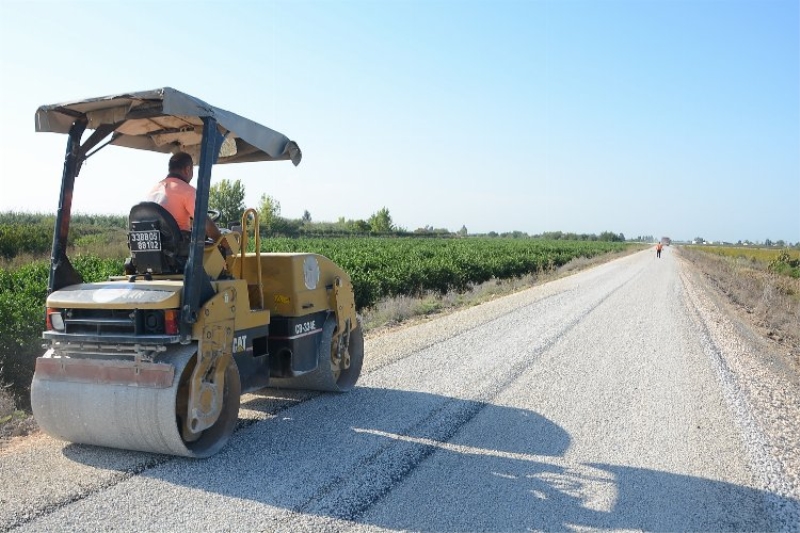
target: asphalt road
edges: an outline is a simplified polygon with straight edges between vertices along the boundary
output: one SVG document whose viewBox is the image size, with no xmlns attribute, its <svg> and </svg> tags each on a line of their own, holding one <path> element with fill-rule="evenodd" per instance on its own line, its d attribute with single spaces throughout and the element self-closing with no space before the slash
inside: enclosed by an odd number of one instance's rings
<svg viewBox="0 0 800 533">
<path fill-rule="evenodd" d="M 367 339 L 365 369 L 355 391 L 342 395 L 267 390 L 244 397 L 239 429 L 223 452 L 207 460 L 193 460 L 67 444 L 42 436 L 24 440 L 0 453 L 0 528 L 27 531 L 411 531 L 435 532 L 608 530 L 631 531 L 798 531 L 796 497 L 766 487 L 748 442 L 753 441 L 731 401 L 686 288 L 679 262 L 668 247 L 658 260 L 649 250 L 492 302 Z"/>
</svg>

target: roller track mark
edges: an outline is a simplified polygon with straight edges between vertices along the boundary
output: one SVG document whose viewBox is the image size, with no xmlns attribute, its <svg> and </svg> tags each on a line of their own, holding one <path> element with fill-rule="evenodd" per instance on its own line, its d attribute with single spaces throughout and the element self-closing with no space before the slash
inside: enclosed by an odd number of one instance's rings
<svg viewBox="0 0 800 533">
<path fill-rule="evenodd" d="M 298 514 L 313 514 L 354 522 L 386 496 L 439 448 L 438 444 L 448 443 L 467 424 L 525 372 L 535 365 L 538 359 L 613 295 L 633 281 L 642 272 L 638 270 L 635 274 L 613 289 L 564 325 L 559 332 L 534 349 L 525 352 L 518 363 L 514 365 L 501 376 L 495 376 L 491 383 L 473 400 L 450 399 L 419 422 L 403 430 L 403 436 L 413 435 L 413 439 L 395 439 L 382 446 L 375 452 L 323 487 L 303 503 L 291 510 Z M 291 524 L 287 524 L 286 530 L 292 530 Z M 495 319 L 481 325 L 491 324 Z"/>
<path fill-rule="evenodd" d="M 196 459 L 190 459 L 168 455 L 152 454 L 145 452 L 136 452 L 149 456 L 145 461 L 116 475 L 105 482 L 91 488 L 81 489 L 79 493 L 36 509 L 26 512 L 24 516 L 18 517 L 5 524 L 0 524 L 0 532 L 8 531 L 39 519 L 115 486 L 147 471 L 175 461 L 196 461 Z M 310 392 L 308 396 L 300 400 L 285 400 L 278 403 L 275 409 L 269 411 L 270 415 L 275 416 L 295 406 L 318 397 L 323 394 Z M 243 419 L 239 418 L 234 434 L 263 420 L 260 419 Z M 88 448 L 101 448 L 96 446 L 78 444 L 71 445 Z M 259 400 L 254 400 L 254 403 L 259 403 Z"/>
<path fill-rule="evenodd" d="M 577 289 L 569 289 L 550 295 L 546 296 L 539 300 L 513 309 L 497 315 L 493 318 L 467 328 L 461 329 L 457 332 L 453 334 L 444 336 L 432 342 L 420 345 L 409 352 L 400 355 L 379 365 L 373 367 L 366 371 L 362 371 L 362 376 L 367 376 L 400 362 L 415 355 L 419 352 L 435 347 L 450 341 L 464 336 L 469 333 L 494 323 L 522 309 L 526 309 L 533 308 L 541 304 L 554 298 L 577 291 Z"/>
<path fill-rule="evenodd" d="M 43 507 L 26 512 L 24 516 L 18 517 L 7 523 L 0 525 L 0 531 L 8 531 L 39 519 L 70 505 L 96 494 L 143 473 L 148 470 L 175 460 L 179 458 L 171 456 L 155 454 L 149 454 L 153 457 L 145 462 L 128 469 L 111 478 L 106 482 L 82 491 L 74 496 L 57 502 L 53 502 Z M 89 446 L 87 445 L 73 445 L 76 446 Z"/>
<path fill-rule="evenodd" d="M 546 302 L 556 298 L 566 296 L 577 292 L 578 288 L 570 288 L 544 297 L 531 303 L 520 306 L 494 316 L 493 318 L 467 328 L 461 329 L 456 333 L 442 337 L 433 342 L 421 345 L 408 352 L 377 366 L 372 367 L 369 371 L 362 371 L 362 376 L 370 375 L 385 368 L 401 362 L 410 357 L 412 357 L 419 352 L 445 343 L 464 336 L 470 333 L 495 323 L 508 316 L 515 314 L 521 310 L 532 310 Z M 615 291 L 623 285 L 621 285 L 611 291 Z M 636 272 L 636 276 L 640 274 L 641 270 Z M 629 283 L 630 279 L 623 284 Z"/>
</svg>

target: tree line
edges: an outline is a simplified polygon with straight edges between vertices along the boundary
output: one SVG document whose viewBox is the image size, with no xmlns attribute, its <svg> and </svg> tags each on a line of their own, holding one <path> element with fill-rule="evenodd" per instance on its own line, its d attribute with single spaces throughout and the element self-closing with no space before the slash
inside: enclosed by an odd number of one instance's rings
<svg viewBox="0 0 800 533">
<path fill-rule="evenodd" d="M 377 236 L 455 238 L 474 237 L 583 241 L 625 242 L 625 235 L 606 231 L 599 234 L 575 233 L 556 231 L 532 235 L 519 231 L 497 233 L 493 231 L 486 234 L 470 234 L 465 225 L 456 231 L 427 225 L 411 230 L 396 225 L 388 208 L 384 206 L 365 219 L 350 219 L 343 216 L 334 221 L 314 221 L 310 212 L 306 209 L 300 219 L 281 216 L 281 202 L 272 196 L 262 193 L 256 209 L 259 215 L 259 232 L 262 237 L 322 237 Z M 49 253 L 52 242 L 55 215 L 51 214 L 16 212 L 0 212 L 0 259 L 11 259 L 21 254 L 44 255 Z M 69 245 L 85 246 L 89 245 L 100 246 L 126 242 L 127 215 L 100 215 L 72 214 Z M 240 180 L 223 179 L 211 186 L 209 193 L 209 207 L 220 212 L 219 226 L 226 227 L 240 223 L 245 209 L 245 187 Z"/>
<path fill-rule="evenodd" d="M 310 211 L 306 210 L 301 218 L 294 219 L 281 216 L 281 205 L 278 199 L 263 193 L 259 200 L 257 209 L 259 217 L 260 231 L 269 235 L 292 236 L 305 236 L 311 234 L 335 234 L 368 233 L 384 235 L 396 233 L 407 233 L 401 228 L 396 227 L 388 209 L 384 207 L 375 212 L 366 220 L 361 219 L 355 220 L 341 217 L 335 222 L 313 222 Z M 211 186 L 209 193 L 209 208 L 220 211 L 219 225 L 226 227 L 240 222 L 245 211 L 245 189 L 240 180 L 231 181 L 224 179 Z"/>
<path fill-rule="evenodd" d="M 373 213 L 366 219 L 348 219 L 340 216 L 336 222 L 314 222 L 310 212 L 306 209 L 301 217 L 296 219 L 281 216 L 281 204 L 276 198 L 262 193 L 258 205 L 260 231 L 266 235 L 291 237 L 312 236 L 377 235 L 443 237 L 466 237 L 533 238 L 548 240 L 597 241 L 612 242 L 625 242 L 625 234 L 606 231 L 599 234 L 573 233 L 557 231 L 532 235 L 519 231 L 499 233 L 493 231 L 486 234 L 469 234 L 465 225 L 456 231 L 427 225 L 411 231 L 405 228 L 396 226 L 388 208 L 384 207 Z M 220 211 L 220 225 L 227 226 L 240 221 L 245 209 L 244 199 L 246 190 L 240 180 L 231 181 L 224 179 L 211 186 L 209 197 L 209 208 Z"/>
</svg>

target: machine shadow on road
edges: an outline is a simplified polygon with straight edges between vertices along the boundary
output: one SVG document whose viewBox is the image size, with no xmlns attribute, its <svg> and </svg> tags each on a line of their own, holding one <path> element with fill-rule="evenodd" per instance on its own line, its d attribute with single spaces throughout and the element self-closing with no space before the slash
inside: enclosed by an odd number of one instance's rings
<svg viewBox="0 0 800 533">
<path fill-rule="evenodd" d="M 567 454 L 572 438 L 563 428 L 533 411 L 412 391 L 359 387 L 346 395 L 322 394 L 290 407 L 282 407 L 279 415 L 237 431 L 226 449 L 207 460 L 176 459 L 144 470 L 141 476 L 206 492 L 208 498 L 226 497 L 264 503 L 264 513 L 274 513 L 273 508 L 291 511 L 292 523 L 335 519 L 343 530 L 351 523 L 424 532 L 449 532 L 596 529 L 631 529 L 653 531 L 762 531 L 773 526 L 757 520 L 777 508 L 800 509 L 798 501 L 736 484 L 623 465 L 571 462 Z M 66 446 L 63 452 L 81 462 L 108 465 L 105 455 L 119 452 L 97 448 L 97 454 L 74 453 L 83 446 Z M 243 407 L 250 408 L 272 405 L 262 397 Z"/>
</svg>

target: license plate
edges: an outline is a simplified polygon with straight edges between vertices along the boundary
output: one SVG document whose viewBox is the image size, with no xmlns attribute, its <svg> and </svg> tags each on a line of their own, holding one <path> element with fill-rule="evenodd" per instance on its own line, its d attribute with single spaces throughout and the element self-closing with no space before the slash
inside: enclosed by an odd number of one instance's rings
<svg viewBox="0 0 800 533">
<path fill-rule="evenodd" d="M 151 231 L 131 231 L 130 234 L 131 249 L 134 251 L 161 251 L 161 245 L 160 232 L 156 230 Z"/>
</svg>

